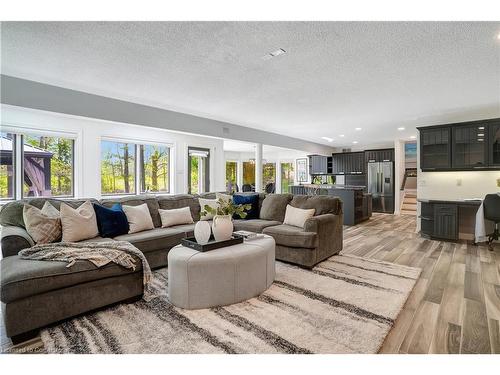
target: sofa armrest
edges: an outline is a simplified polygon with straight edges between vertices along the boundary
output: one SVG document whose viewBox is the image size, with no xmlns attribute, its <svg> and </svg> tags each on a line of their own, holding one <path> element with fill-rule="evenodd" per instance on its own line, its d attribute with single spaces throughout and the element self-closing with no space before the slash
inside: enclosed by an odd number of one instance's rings
<svg viewBox="0 0 500 375">
<path fill-rule="evenodd" d="M 0 233 L 2 253 L 3 257 L 17 255 L 20 250 L 34 246 L 35 244 L 33 240 L 24 228 L 19 227 L 15 226 L 6 226 L 1 228 L 1 235 Z"/>
<path fill-rule="evenodd" d="M 338 253 L 342 250 L 343 244 L 343 213 L 337 214 L 326 214 L 315 216 L 306 220 L 304 227 L 304 231 L 313 232 L 317 233 L 318 237 L 318 261 L 325 259 L 330 256 Z"/>
</svg>

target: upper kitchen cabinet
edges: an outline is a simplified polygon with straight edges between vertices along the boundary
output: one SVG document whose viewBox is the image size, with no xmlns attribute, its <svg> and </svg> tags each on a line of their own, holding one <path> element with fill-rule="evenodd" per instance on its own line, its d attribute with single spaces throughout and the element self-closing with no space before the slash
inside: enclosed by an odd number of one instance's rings
<svg viewBox="0 0 500 375">
<path fill-rule="evenodd" d="M 337 175 L 348 174 L 364 174 L 366 171 L 364 160 L 364 152 L 349 152 L 345 153 L 332 154 L 332 173 Z"/>
<path fill-rule="evenodd" d="M 488 136 L 486 126 L 485 124 L 477 123 L 478 124 L 463 126 L 456 126 L 452 127 L 452 169 L 482 169 L 487 168 L 488 152 L 487 142 Z"/>
<path fill-rule="evenodd" d="M 423 171 L 484 170 L 482 169 L 496 170 L 500 169 L 500 119 L 490 119 L 461 123 L 419 128 L 420 134 L 420 167 Z"/>
<path fill-rule="evenodd" d="M 328 157 L 320 155 L 309 155 L 309 171 L 310 175 L 323 175 L 328 173 Z"/>
<path fill-rule="evenodd" d="M 448 169 L 451 167 L 450 158 L 451 154 L 450 135 L 450 128 L 446 127 L 442 128 L 438 128 L 420 129 L 420 168 L 423 170 L 437 170 Z"/>
<path fill-rule="evenodd" d="M 375 162 L 390 162 L 394 161 L 394 149 L 378 149 L 374 150 L 367 150 L 363 153 L 365 154 L 365 159 L 366 163 Z"/>
<path fill-rule="evenodd" d="M 489 167 L 500 168 L 500 120 L 499 122 L 490 124 L 490 129 L 488 142 L 489 154 Z"/>
</svg>

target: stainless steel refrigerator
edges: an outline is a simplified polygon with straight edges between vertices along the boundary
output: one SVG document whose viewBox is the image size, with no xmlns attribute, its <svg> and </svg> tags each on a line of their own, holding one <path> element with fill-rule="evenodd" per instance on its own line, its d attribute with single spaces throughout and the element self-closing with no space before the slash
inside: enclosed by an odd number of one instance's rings
<svg viewBox="0 0 500 375">
<path fill-rule="evenodd" d="M 372 193 L 372 208 L 373 212 L 394 213 L 394 185 L 393 166 L 393 162 L 368 162 L 368 193 Z"/>
</svg>

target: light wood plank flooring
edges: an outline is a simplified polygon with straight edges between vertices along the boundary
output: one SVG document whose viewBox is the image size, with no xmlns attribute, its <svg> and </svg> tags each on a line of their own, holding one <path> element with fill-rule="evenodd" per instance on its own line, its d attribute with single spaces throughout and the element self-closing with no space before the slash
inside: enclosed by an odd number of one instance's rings
<svg viewBox="0 0 500 375">
<path fill-rule="evenodd" d="M 422 238 L 416 231 L 416 216 L 399 216 L 376 214 L 370 220 L 355 227 L 346 227 L 344 233 L 344 248 L 343 253 L 382 260 L 404 265 L 422 268 L 422 273 L 404 308 L 379 352 L 385 353 L 500 353 L 500 245 L 495 245 L 495 251 L 491 252 L 484 245 L 476 246 L 471 244 L 436 241 Z"/>
<path fill-rule="evenodd" d="M 380 350 L 381 353 L 500 353 L 500 245 L 496 245 L 494 253 L 489 251 L 486 246 L 475 246 L 470 244 L 435 241 L 422 238 L 416 232 L 416 217 L 375 214 L 370 220 L 353 227 L 344 227 L 344 253 L 422 268 L 422 273 L 404 308 Z M 10 340 L 4 335 L 3 318 L 0 327 L 1 351 L 25 352 L 32 353 L 43 352 L 43 345 L 39 338 L 13 348 Z"/>
</svg>

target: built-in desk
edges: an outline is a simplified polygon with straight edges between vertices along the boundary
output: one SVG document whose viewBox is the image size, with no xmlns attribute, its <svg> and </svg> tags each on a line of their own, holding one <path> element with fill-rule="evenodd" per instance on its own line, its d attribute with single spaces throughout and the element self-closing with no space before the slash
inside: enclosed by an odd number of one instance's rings
<svg viewBox="0 0 500 375">
<path fill-rule="evenodd" d="M 421 234 L 430 238 L 449 240 L 464 240 L 475 241 L 475 220 L 477 211 L 482 202 L 481 200 L 447 200 L 417 199 L 421 204 L 420 216 L 421 228 Z"/>
</svg>

